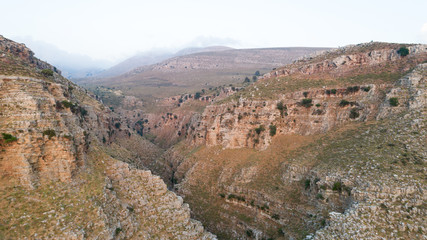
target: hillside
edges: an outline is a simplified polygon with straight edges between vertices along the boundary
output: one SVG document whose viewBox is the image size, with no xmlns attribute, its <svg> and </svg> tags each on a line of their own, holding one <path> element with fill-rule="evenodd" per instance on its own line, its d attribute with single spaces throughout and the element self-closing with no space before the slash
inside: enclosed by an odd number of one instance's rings
<svg viewBox="0 0 427 240">
<path fill-rule="evenodd" d="M 221 239 L 338 239 L 423 239 L 427 226 L 424 219 L 426 182 L 424 170 L 427 157 L 426 147 L 427 95 L 426 89 L 427 63 L 427 46 L 380 43 L 368 43 L 346 47 L 305 58 L 266 74 L 262 79 L 224 98 L 207 105 L 201 114 L 193 114 L 187 125 L 181 125 L 182 119 L 173 112 L 157 122 L 156 126 L 173 131 L 167 136 L 184 135 L 185 139 L 167 151 L 159 161 L 166 167 L 155 171 L 172 187 L 190 203 L 195 217 L 204 223 L 207 228 Z M 408 56 L 398 53 L 402 47 L 408 49 Z M 147 125 L 153 124 L 151 118 Z"/>
<path fill-rule="evenodd" d="M 124 95 L 137 97 L 148 105 L 157 99 L 179 95 L 187 93 L 194 93 L 203 89 L 207 89 L 232 84 L 237 86 L 241 86 L 247 76 L 251 81 L 256 71 L 263 73 L 269 72 L 273 68 L 278 67 L 291 62 L 305 55 L 318 51 L 325 50 L 321 48 L 283 48 L 261 49 L 237 49 L 227 50 L 214 48 L 214 51 L 195 53 L 171 58 L 156 64 L 137 68 L 125 74 L 116 77 L 100 79 L 94 79 L 81 81 L 77 82 L 92 89 L 103 98 L 117 98 L 117 95 L 111 96 L 111 88 L 114 91 L 121 91 Z M 121 105 L 115 102 L 116 107 Z"/>
<path fill-rule="evenodd" d="M 120 117 L 105 107 L 84 89 L 63 78 L 55 67 L 34 57 L 34 53 L 23 45 L 0 36 L 0 131 L 1 135 L 0 142 L 0 239 L 148 239 L 152 238 L 171 239 L 216 239 L 213 235 L 205 231 L 201 223 L 191 219 L 189 206 L 183 202 L 182 198 L 169 191 L 163 181 L 142 167 L 144 161 L 150 160 L 160 153 L 152 144 L 134 134 L 132 130 L 120 123 Z M 137 142 L 139 149 L 150 149 L 137 155 L 119 144 L 126 141 Z"/>
<path fill-rule="evenodd" d="M 0 239 L 217 239 L 360 239 L 424 239 L 427 233 L 426 210 L 427 177 L 425 171 L 427 156 L 427 45 L 371 42 L 318 52 L 307 48 L 228 50 L 197 53 L 171 58 L 161 63 L 139 68 L 117 78 L 99 80 L 89 83 L 95 94 L 65 79 L 56 68 L 40 60 L 25 46 L 0 37 L 0 203 Z M 263 74 L 255 81 L 241 83 L 245 76 L 252 78 L 256 70 Z"/>
</svg>

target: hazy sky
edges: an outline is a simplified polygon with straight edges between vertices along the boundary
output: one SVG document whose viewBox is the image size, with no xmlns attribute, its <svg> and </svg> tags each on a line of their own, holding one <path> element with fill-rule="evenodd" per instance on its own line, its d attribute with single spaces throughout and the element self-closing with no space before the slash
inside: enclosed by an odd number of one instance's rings
<svg viewBox="0 0 427 240">
<path fill-rule="evenodd" d="M 379 41 L 415 43 L 427 43 L 427 0 L 400 1 L 386 0 L 382 1 L 368 0 L 305 1 L 269 0 L 258 1 L 244 0 L 217 0 L 213 1 L 195 0 L 158 0 L 154 1 L 130 0 L 0 0 L 1 7 L 0 22 L 0 34 L 8 38 L 31 39 L 55 45 L 58 48 L 74 54 L 87 55 L 95 59 L 117 61 L 141 51 L 163 48 L 174 49 L 191 46 L 224 45 L 241 48 L 303 46 L 334 47 L 374 40 Z"/>
</svg>

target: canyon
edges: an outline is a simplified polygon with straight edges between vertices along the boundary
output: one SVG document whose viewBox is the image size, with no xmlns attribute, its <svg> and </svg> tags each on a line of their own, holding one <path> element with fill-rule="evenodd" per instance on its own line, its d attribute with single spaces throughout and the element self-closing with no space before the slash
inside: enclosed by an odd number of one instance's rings
<svg viewBox="0 0 427 240">
<path fill-rule="evenodd" d="M 148 105 L 144 97 L 124 88 L 109 88 L 95 84 L 92 92 L 62 77 L 58 69 L 40 60 L 25 46 L 0 36 L 0 132 L 4 133 L 0 142 L 0 204 L 0 238 L 133 239 L 423 239 L 426 235 L 426 185 L 425 167 L 427 156 L 427 94 L 426 87 L 427 65 L 427 45 L 381 43 L 373 42 L 314 52 L 304 52 L 305 57 L 283 56 L 290 64 L 285 63 L 271 71 L 256 64 L 238 74 L 254 72 L 258 67 L 266 72 L 250 83 L 239 84 L 211 83 L 201 91 L 200 86 L 185 88 L 185 92 L 168 92 Z M 167 73 L 180 71 L 197 75 L 198 71 L 222 67 L 197 60 L 200 54 L 190 54 L 154 65 L 152 71 Z M 143 67 L 128 73 L 128 83 L 136 84 L 147 69 Z M 409 50 L 407 56 L 400 53 L 401 48 Z M 199 83 L 210 79 L 199 76 Z M 217 53 L 203 53 L 217 58 Z"/>
</svg>

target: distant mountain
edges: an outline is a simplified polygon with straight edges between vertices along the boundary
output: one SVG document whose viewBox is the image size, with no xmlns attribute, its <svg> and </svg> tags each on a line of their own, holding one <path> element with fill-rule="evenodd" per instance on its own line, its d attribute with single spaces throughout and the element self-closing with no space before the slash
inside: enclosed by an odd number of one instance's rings
<svg viewBox="0 0 427 240">
<path fill-rule="evenodd" d="M 186 48 L 179 51 L 175 53 L 171 52 L 163 51 L 152 51 L 140 53 L 123 61 L 116 65 L 110 68 L 98 73 L 91 77 L 99 78 L 112 77 L 120 75 L 130 71 L 138 67 L 150 65 L 158 63 L 172 57 L 181 56 L 196 53 L 221 51 L 233 49 L 232 48 L 221 46 L 210 46 L 212 47 L 198 48 Z"/>
<path fill-rule="evenodd" d="M 181 50 L 176 53 L 175 52 L 175 56 L 180 56 L 197 53 L 206 52 L 216 52 L 228 50 L 232 50 L 233 48 L 228 47 L 224 46 L 211 46 L 202 48 L 196 47 L 186 48 Z"/>
</svg>

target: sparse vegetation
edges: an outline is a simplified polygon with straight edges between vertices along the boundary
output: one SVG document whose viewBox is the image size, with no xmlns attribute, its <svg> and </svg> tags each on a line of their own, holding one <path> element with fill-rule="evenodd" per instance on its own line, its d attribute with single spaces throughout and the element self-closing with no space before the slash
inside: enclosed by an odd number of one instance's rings
<svg viewBox="0 0 427 240">
<path fill-rule="evenodd" d="M 309 92 L 303 92 L 304 97 L 307 98 Z"/>
<path fill-rule="evenodd" d="M 62 106 L 64 106 L 66 108 L 71 108 L 75 105 L 74 104 L 68 101 L 64 100 L 61 102 Z"/>
<path fill-rule="evenodd" d="M 5 142 L 5 143 L 9 143 L 12 142 L 17 141 L 17 138 L 14 136 L 10 134 L 6 133 L 2 133 L 3 139 Z"/>
<path fill-rule="evenodd" d="M 359 91 L 360 89 L 360 87 L 358 86 L 350 86 L 352 87 L 347 87 L 347 92 L 350 93 L 354 93 Z"/>
<path fill-rule="evenodd" d="M 389 101 L 390 105 L 394 107 L 399 105 L 399 102 L 397 97 L 392 97 L 394 98 L 390 98 Z"/>
<path fill-rule="evenodd" d="M 340 107 L 344 107 L 350 104 L 350 102 L 344 99 L 340 101 L 339 105 Z"/>
<path fill-rule="evenodd" d="M 255 128 L 255 132 L 259 135 L 261 132 L 265 130 L 264 126 L 262 125 L 261 125 L 257 128 Z"/>
<path fill-rule="evenodd" d="M 56 136 L 56 134 L 55 130 L 51 129 L 46 129 L 48 130 L 43 131 L 43 136 L 48 136 L 49 139 L 51 139 L 51 138 Z"/>
<path fill-rule="evenodd" d="M 274 136 L 276 133 L 276 125 L 271 125 L 269 126 L 270 132 L 269 131 L 270 135 L 270 136 Z"/>
<path fill-rule="evenodd" d="M 54 72 L 50 69 L 43 69 L 41 72 L 41 74 L 45 76 L 45 77 L 49 77 L 53 76 Z"/>
<path fill-rule="evenodd" d="M 350 113 L 349 117 L 352 119 L 354 119 L 358 118 L 360 114 L 359 113 L 357 109 L 358 108 L 352 108 L 350 112 Z"/>
<path fill-rule="evenodd" d="M 366 87 L 362 87 L 361 89 L 366 92 L 369 92 L 371 88 L 372 87 L 368 86 Z"/>
<path fill-rule="evenodd" d="M 341 192 L 342 190 L 342 185 L 341 181 L 336 181 L 338 182 L 334 182 L 332 189 L 334 191 Z"/>
<path fill-rule="evenodd" d="M 320 193 L 319 192 L 316 196 L 316 199 L 321 200 L 325 199 L 324 198 L 322 194 Z"/>
<path fill-rule="evenodd" d="M 285 111 L 287 110 L 286 104 L 285 106 L 281 100 L 278 104 L 277 102 L 277 106 L 276 106 L 279 111 L 280 111 L 281 116 L 282 118 L 285 112 L 285 116 L 286 115 Z"/>
<path fill-rule="evenodd" d="M 301 105 L 307 108 L 311 107 L 312 105 L 313 107 L 312 100 L 313 99 L 304 99 L 301 101 Z"/>
<path fill-rule="evenodd" d="M 310 179 L 306 179 L 304 182 L 305 188 L 305 190 L 309 189 L 311 184 L 311 183 Z"/>
</svg>

